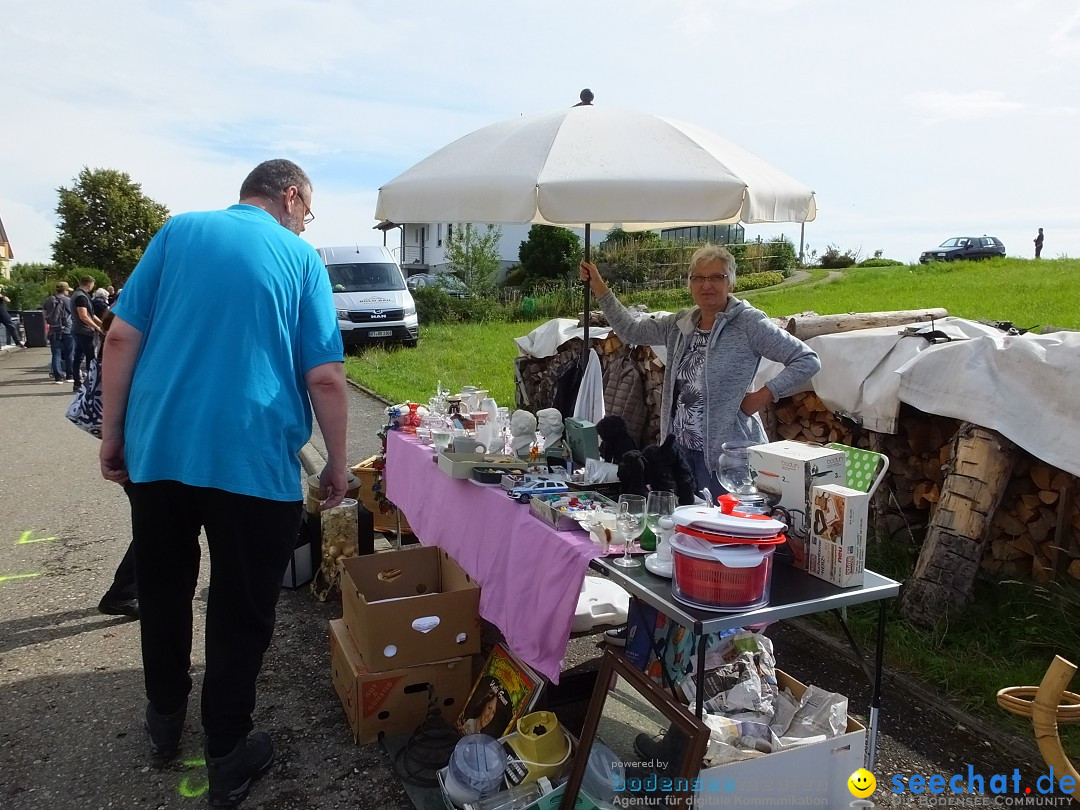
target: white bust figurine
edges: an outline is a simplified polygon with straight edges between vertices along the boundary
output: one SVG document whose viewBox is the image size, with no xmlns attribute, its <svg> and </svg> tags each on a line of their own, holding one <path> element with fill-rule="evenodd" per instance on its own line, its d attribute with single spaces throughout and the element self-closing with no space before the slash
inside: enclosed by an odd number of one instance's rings
<svg viewBox="0 0 1080 810">
<path fill-rule="evenodd" d="M 534 441 L 537 427 L 537 418 L 531 412 L 519 409 L 514 411 L 511 417 L 510 426 L 512 437 L 512 446 L 514 454 L 520 458 L 528 458 Z"/>
<path fill-rule="evenodd" d="M 551 448 L 562 440 L 564 427 L 562 414 L 557 408 L 546 408 L 538 411 L 536 415 L 537 417 L 538 429 L 544 441 L 544 449 Z"/>
</svg>

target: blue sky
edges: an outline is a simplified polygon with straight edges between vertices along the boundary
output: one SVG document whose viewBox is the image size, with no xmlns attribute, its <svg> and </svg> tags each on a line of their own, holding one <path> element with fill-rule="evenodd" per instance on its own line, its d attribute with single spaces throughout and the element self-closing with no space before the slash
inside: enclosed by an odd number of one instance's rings
<svg viewBox="0 0 1080 810">
<path fill-rule="evenodd" d="M 83 166 L 123 170 L 173 213 L 231 205 L 249 168 L 269 157 L 289 157 L 302 165 L 313 179 L 315 221 L 304 236 L 315 245 L 381 242 L 373 215 L 378 187 L 431 152 L 474 129 L 517 115 L 567 107 L 587 85 L 602 104 L 650 112 L 702 125 L 758 155 L 817 191 L 819 215 L 806 229 L 806 242 L 816 250 L 829 245 L 908 260 L 951 235 L 991 233 L 1003 239 L 1010 255 L 1030 256 L 1036 228 L 1046 228 L 1045 257 L 1080 256 L 1080 5 L 1073 0 L 917 0 L 887 4 L 834 0 L 619 0 L 381 4 L 343 0 L 260 0 L 61 2 L 0 0 L 3 118 L 0 127 L 0 209 L 17 261 L 49 261 L 55 232 L 56 188 L 70 184 Z M 748 236 L 788 233 L 798 239 L 798 225 L 748 226 Z"/>
</svg>

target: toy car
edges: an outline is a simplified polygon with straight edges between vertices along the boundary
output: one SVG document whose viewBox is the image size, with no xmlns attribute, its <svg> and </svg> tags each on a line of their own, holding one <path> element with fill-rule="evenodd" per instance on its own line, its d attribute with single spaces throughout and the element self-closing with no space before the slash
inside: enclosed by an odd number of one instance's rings
<svg viewBox="0 0 1080 810">
<path fill-rule="evenodd" d="M 509 497 L 519 502 L 528 502 L 533 495 L 553 493 L 560 493 L 568 491 L 567 485 L 562 481 L 552 479 L 538 478 L 526 482 L 507 491 Z"/>
</svg>

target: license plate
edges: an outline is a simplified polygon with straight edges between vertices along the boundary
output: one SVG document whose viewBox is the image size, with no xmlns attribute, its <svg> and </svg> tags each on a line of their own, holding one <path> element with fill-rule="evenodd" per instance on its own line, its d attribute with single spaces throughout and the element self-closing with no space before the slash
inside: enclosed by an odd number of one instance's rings
<svg viewBox="0 0 1080 810">
<path fill-rule="evenodd" d="M 393 332 L 392 330 L 373 330 L 368 332 L 368 337 L 373 338 L 389 337 L 392 336 Z"/>
</svg>

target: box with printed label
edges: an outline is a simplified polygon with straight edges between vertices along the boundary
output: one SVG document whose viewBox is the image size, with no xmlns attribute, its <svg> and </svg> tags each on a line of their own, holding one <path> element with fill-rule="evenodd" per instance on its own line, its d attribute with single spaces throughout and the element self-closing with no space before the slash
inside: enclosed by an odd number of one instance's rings
<svg viewBox="0 0 1080 810">
<path fill-rule="evenodd" d="M 866 534 L 869 494 L 838 485 L 813 486 L 811 501 L 811 530 L 807 572 L 842 588 L 862 585 L 866 551 Z"/>
<path fill-rule="evenodd" d="M 866 730 L 858 721 L 848 716 L 845 733 L 838 737 L 795 747 L 757 757 L 704 768 L 699 773 L 699 789 L 693 806 L 825 807 L 834 808 L 848 807 L 853 799 L 847 785 L 850 775 L 863 765 Z M 789 690 L 798 700 L 808 687 L 777 668 L 776 673 L 779 688 Z"/>
<path fill-rule="evenodd" d="M 479 587 L 445 551 L 437 547 L 419 547 L 344 559 L 341 580 L 343 619 L 368 668 L 376 672 L 480 653 Z"/>
<path fill-rule="evenodd" d="M 755 473 L 755 484 L 759 490 L 774 500 L 778 497 L 777 505 L 788 511 L 791 516 L 789 542 L 795 554 L 794 566 L 806 570 L 806 547 L 797 539 L 808 537 L 809 529 L 807 517 L 811 486 L 834 483 L 841 484 L 845 481 L 846 457 L 842 451 L 793 441 L 778 441 L 749 448 L 749 462 Z"/>
<path fill-rule="evenodd" d="M 429 692 L 445 716 L 454 716 L 463 704 L 472 684 L 472 659 L 468 657 L 375 673 L 367 668 L 343 621 L 334 619 L 330 623 L 331 649 L 331 678 L 349 721 L 355 742 L 362 744 L 375 741 L 380 733 L 394 734 L 412 731 L 426 719 L 429 703 Z"/>
</svg>

